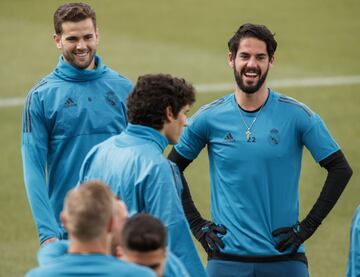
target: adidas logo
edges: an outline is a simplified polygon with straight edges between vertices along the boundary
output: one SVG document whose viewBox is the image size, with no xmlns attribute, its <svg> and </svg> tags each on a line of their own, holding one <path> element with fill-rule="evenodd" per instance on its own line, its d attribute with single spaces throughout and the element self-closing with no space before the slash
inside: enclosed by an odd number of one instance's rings
<svg viewBox="0 0 360 277">
<path fill-rule="evenodd" d="M 66 108 L 76 106 L 76 104 L 70 97 L 66 100 L 65 105 L 65 107 L 68 107 Z"/>
<path fill-rule="evenodd" d="M 228 132 L 224 139 L 225 142 L 235 142 L 235 140 L 232 135 L 230 131 L 229 134 Z"/>
</svg>

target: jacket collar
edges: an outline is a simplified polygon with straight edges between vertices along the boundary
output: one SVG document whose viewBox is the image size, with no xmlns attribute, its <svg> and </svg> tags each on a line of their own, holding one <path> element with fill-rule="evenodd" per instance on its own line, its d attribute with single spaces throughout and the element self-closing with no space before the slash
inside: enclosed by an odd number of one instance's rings
<svg viewBox="0 0 360 277">
<path fill-rule="evenodd" d="M 104 74 L 108 71 L 108 68 L 104 65 L 103 65 L 100 57 L 96 55 L 95 60 L 96 68 L 93 70 L 79 69 L 66 62 L 62 54 L 59 58 L 59 61 L 54 71 L 54 74 L 58 76 L 58 77 L 67 81 L 80 82 L 84 81 L 88 81 L 100 78 Z"/>
<path fill-rule="evenodd" d="M 128 125 L 124 132 L 125 132 L 130 135 L 132 135 L 145 140 L 149 140 L 153 142 L 159 148 L 162 153 L 165 149 L 169 143 L 168 139 L 157 130 L 153 128 L 142 125 L 128 123 Z"/>
</svg>

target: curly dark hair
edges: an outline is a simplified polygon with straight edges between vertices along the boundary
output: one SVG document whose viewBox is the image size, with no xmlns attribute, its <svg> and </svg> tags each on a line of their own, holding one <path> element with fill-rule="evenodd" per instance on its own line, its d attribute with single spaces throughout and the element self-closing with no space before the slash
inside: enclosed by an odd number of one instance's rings
<svg viewBox="0 0 360 277">
<path fill-rule="evenodd" d="M 62 23 L 70 21 L 73 22 L 78 22 L 84 20 L 88 18 L 91 18 L 95 29 L 96 29 L 96 15 L 95 11 L 91 8 L 91 6 L 85 3 L 68 3 L 63 5 L 62 5 L 55 11 L 53 19 L 54 21 L 54 26 L 55 32 L 57 35 L 61 35 L 63 31 L 62 27 Z"/>
<path fill-rule="evenodd" d="M 144 125 L 158 130 L 162 129 L 166 118 L 166 108 L 169 106 L 176 119 L 181 109 L 187 105 L 192 105 L 195 100 L 195 90 L 191 84 L 187 83 L 184 79 L 173 77 L 167 74 L 148 74 L 139 77 L 135 86 L 127 101 L 127 109 L 128 119 L 130 123 Z"/>
<path fill-rule="evenodd" d="M 235 57 L 238 50 L 239 45 L 241 38 L 252 37 L 256 38 L 265 42 L 267 48 L 267 52 L 270 59 L 272 58 L 275 52 L 277 47 L 277 43 L 275 39 L 274 40 L 274 35 L 267 27 L 263 25 L 259 25 L 247 23 L 240 27 L 230 39 L 228 42 L 228 47 L 231 54 Z"/>
</svg>

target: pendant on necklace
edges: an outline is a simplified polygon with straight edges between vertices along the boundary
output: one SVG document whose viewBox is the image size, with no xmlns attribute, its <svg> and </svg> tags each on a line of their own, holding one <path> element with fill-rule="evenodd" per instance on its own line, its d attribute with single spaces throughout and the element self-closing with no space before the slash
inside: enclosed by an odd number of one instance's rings
<svg viewBox="0 0 360 277">
<path fill-rule="evenodd" d="M 250 140 L 251 132 L 249 128 L 248 128 L 246 132 L 246 137 L 248 142 Z"/>
</svg>

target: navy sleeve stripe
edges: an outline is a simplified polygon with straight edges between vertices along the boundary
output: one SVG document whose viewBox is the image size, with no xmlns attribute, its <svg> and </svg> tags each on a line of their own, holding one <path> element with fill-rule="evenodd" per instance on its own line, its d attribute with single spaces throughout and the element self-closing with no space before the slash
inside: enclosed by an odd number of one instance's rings
<svg viewBox="0 0 360 277">
<path fill-rule="evenodd" d="M 311 117 L 313 115 L 312 111 L 303 104 L 291 98 L 284 97 L 280 97 L 279 100 L 281 102 L 295 105 L 301 108 L 306 112 L 309 117 Z"/>
<path fill-rule="evenodd" d="M 32 97 L 33 94 L 38 88 L 47 83 L 47 81 L 43 80 L 42 80 L 34 86 L 30 91 L 26 99 L 25 110 L 24 112 L 25 114 L 24 133 L 31 133 L 32 129 L 31 116 L 30 110 Z"/>
<path fill-rule="evenodd" d="M 26 104 L 24 113 L 25 113 L 25 123 L 24 133 L 30 133 L 31 131 L 31 119 L 30 110 L 31 100 L 33 93 L 32 91 L 27 97 L 26 100 Z"/>
<path fill-rule="evenodd" d="M 201 107 L 192 117 L 192 119 L 195 119 L 198 115 L 207 110 L 214 107 L 218 106 L 224 102 L 225 101 L 225 97 L 224 97 L 217 99 L 212 102 Z"/>
</svg>

